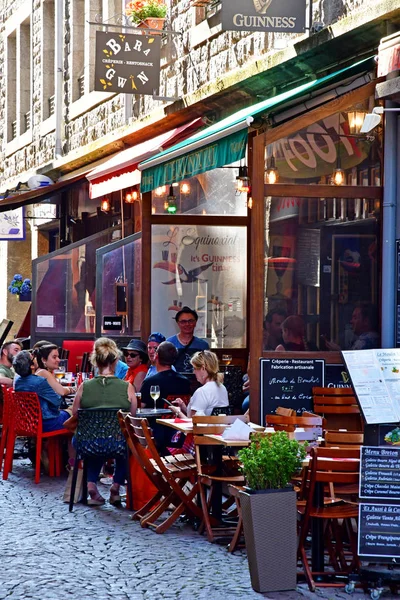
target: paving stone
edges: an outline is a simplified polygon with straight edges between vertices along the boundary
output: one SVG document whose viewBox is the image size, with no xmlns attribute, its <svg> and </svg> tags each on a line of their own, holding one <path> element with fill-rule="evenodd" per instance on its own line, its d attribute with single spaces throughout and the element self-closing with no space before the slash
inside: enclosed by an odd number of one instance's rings
<svg viewBox="0 0 400 600">
<path fill-rule="evenodd" d="M 14 470 L 7 481 L 0 480 L 0 507 L 2 584 L 0 588 L 0 600 L 105 600 L 243 600 L 259 600 L 263 598 L 270 600 L 343 600 L 350 597 L 342 590 L 329 588 L 318 589 L 314 595 L 303 585 L 292 591 L 260 595 L 253 591 L 251 587 L 245 550 L 241 550 L 233 555 L 228 554 L 225 547 L 210 543 L 187 525 L 179 524 L 160 536 L 131 520 L 129 511 L 106 505 L 98 508 L 76 505 L 72 513 L 68 513 L 68 505 L 61 501 L 66 479 L 42 477 L 38 485 L 34 484 L 32 467 L 27 459 L 17 459 L 14 464 Z M 357 589 L 353 596 L 354 600 L 370 598 Z M 108 489 L 105 485 L 101 491 L 106 494 Z"/>
</svg>

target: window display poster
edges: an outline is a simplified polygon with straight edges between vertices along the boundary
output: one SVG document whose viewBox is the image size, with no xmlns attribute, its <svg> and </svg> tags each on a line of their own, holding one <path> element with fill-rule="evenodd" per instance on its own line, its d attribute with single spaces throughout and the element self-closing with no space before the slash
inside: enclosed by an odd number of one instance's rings
<svg viewBox="0 0 400 600">
<path fill-rule="evenodd" d="M 245 227 L 170 225 L 153 225 L 152 230 L 152 286 L 151 327 L 152 331 L 160 331 L 167 337 L 179 332 L 175 319 L 176 313 L 184 306 L 189 306 L 197 311 L 199 318 L 195 332 L 198 337 L 206 338 L 212 348 L 231 348 L 246 346 L 246 297 L 247 275 L 247 231 Z"/>
<path fill-rule="evenodd" d="M 374 350 L 343 351 L 342 354 L 365 419 L 367 424 L 396 423 L 400 420 L 400 349 L 380 349 Z"/>
</svg>

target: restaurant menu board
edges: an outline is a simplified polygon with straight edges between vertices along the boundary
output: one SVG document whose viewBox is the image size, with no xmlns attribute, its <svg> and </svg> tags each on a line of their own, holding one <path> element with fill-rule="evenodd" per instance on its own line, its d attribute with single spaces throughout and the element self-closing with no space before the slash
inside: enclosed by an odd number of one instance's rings
<svg viewBox="0 0 400 600">
<path fill-rule="evenodd" d="M 261 414 L 263 419 L 266 414 L 275 413 L 276 408 L 280 406 L 293 409 L 300 415 L 304 411 L 312 411 L 313 407 L 312 398 L 312 387 L 317 386 L 324 386 L 324 360 L 306 358 L 302 359 L 294 358 L 260 358 L 261 376 Z"/>
<path fill-rule="evenodd" d="M 376 504 L 364 503 L 359 506 L 358 552 L 359 557 L 379 557 L 391 559 L 400 557 L 400 505 Z"/>
<path fill-rule="evenodd" d="M 396 423 L 400 420 L 400 349 L 384 349 L 376 350 L 343 351 L 342 354 L 363 414 L 367 424 Z"/>
<path fill-rule="evenodd" d="M 362 446 L 361 451 L 360 476 L 360 497 L 371 499 L 388 499 L 392 501 L 400 501 L 400 447 L 380 447 Z"/>
</svg>

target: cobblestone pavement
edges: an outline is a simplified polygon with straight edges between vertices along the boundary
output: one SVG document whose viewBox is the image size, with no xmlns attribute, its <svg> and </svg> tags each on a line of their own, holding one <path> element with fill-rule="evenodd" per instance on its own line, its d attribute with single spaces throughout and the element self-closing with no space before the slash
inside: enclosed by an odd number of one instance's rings
<svg viewBox="0 0 400 600">
<path fill-rule="evenodd" d="M 28 459 L 15 460 L 14 470 L 7 481 L 0 480 L 1 573 L 0 599 L 75 600 L 154 600 L 174 599 L 185 600 L 256 600 L 262 598 L 289 600 L 322 598 L 332 600 L 350 598 L 346 593 L 331 588 L 320 589 L 313 595 L 306 586 L 299 586 L 296 591 L 260 595 L 251 589 L 245 550 L 231 556 L 223 546 L 210 544 L 189 526 L 183 524 L 175 526 L 163 535 L 158 535 L 131 520 L 129 511 L 108 505 L 98 508 L 76 505 L 70 515 L 67 505 L 61 502 L 66 478 L 51 479 L 43 475 L 40 484 L 34 485 L 32 467 Z M 351 598 L 359 600 L 369 597 L 357 590 Z M 108 493 L 104 485 L 102 492 Z"/>
</svg>

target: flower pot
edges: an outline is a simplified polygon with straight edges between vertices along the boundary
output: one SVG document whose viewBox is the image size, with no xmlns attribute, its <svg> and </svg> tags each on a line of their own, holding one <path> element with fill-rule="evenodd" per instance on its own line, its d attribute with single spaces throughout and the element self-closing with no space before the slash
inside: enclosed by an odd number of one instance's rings
<svg viewBox="0 0 400 600">
<path fill-rule="evenodd" d="M 29 301 L 30 303 L 31 299 L 31 291 L 30 291 L 23 294 L 19 294 L 19 296 L 18 297 L 20 302 L 24 302 Z"/>
<path fill-rule="evenodd" d="M 150 17 L 143 20 L 143 21 L 138 24 L 138 28 L 145 29 L 157 30 L 161 31 L 163 29 L 164 21 L 165 23 L 165 18 L 154 17 Z M 155 31 L 151 31 L 152 35 L 160 35 L 162 34 Z"/>
<path fill-rule="evenodd" d="M 280 490 L 264 490 L 254 493 L 240 492 L 245 540 L 252 586 L 255 591 L 260 593 L 280 591 L 295 589 L 297 580 L 297 519 L 296 494 L 291 487 Z"/>
</svg>

